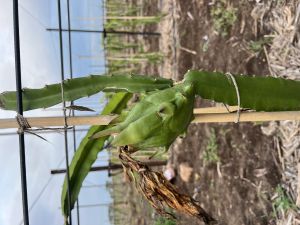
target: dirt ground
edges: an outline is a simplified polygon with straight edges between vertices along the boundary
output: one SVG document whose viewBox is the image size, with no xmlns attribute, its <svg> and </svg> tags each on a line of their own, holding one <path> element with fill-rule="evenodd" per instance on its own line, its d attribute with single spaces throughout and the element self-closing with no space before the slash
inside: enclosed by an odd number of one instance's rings
<svg viewBox="0 0 300 225">
<path fill-rule="evenodd" d="M 195 197 L 207 211 L 214 215 L 221 224 L 268 224 L 272 218 L 272 210 L 271 197 L 274 193 L 274 189 L 280 181 L 280 174 L 274 160 L 277 154 L 273 152 L 273 140 L 261 134 L 260 125 L 247 124 L 243 124 L 233 125 L 226 124 L 210 125 L 191 125 L 187 133 L 187 137 L 177 142 L 172 149 L 172 161 L 175 168 L 179 168 L 179 164 L 186 163 L 193 168 L 193 172 L 189 182 L 183 182 L 178 175 L 175 184 L 181 188 L 183 192 L 188 193 Z M 219 168 L 216 163 L 209 163 L 204 160 L 204 153 L 209 143 L 209 138 L 213 128 L 217 137 L 216 141 L 218 148 L 218 155 L 220 159 Z M 178 224 L 202 224 L 195 219 L 189 217 L 181 216 Z"/>
<path fill-rule="evenodd" d="M 276 164 L 277 152 L 274 152 L 274 143 L 272 137 L 267 137 L 262 134 L 260 126 L 252 123 L 242 123 L 238 124 L 217 124 L 191 125 L 188 130 L 186 138 L 176 142 L 171 149 L 171 162 L 178 171 L 179 164 L 186 163 L 194 169 L 189 182 L 183 182 L 178 175 L 175 183 L 184 191 L 196 197 L 205 209 L 209 212 L 222 224 L 238 225 L 263 224 L 272 224 L 274 217 L 271 198 L 277 185 L 280 181 L 280 172 Z M 259 40 L 262 35 L 256 25 L 256 21 L 250 16 L 256 1 L 230 1 L 230 6 L 237 9 L 237 19 L 226 37 L 216 33 L 213 24 L 211 13 L 212 8 L 211 1 L 204 0 L 200 1 L 190 1 L 188 5 L 185 0 L 180 0 L 176 2 L 179 9 L 178 30 L 180 46 L 196 52 L 196 54 L 181 50 L 178 55 L 178 77 L 172 77 L 178 80 L 182 79 L 183 74 L 189 69 L 199 69 L 212 71 L 216 70 L 225 72 L 260 75 L 267 75 L 269 71 L 263 51 L 255 55 L 247 46 L 250 41 Z M 203 157 L 213 130 L 216 136 L 217 153 L 219 157 L 219 163 L 207 163 Z M 178 224 L 203 224 L 197 220 L 184 216 L 179 216 Z M 197 106 L 207 104 L 207 101 L 199 101 Z"/>
<path fill-rule="evenodd" d="M 260 34 L 259 30 L 255 31 L 255 22 L 251 16 L 251 12 L 255 5 L 255 1 L 228 1 L 232 8 L 237 9 L 237 19 L 234 23 L 231 29 L 228 30 L 228 35 L 225 37 L 216 33 L 213 23 L 211 13 L 213 5 L 209 6 L 212 1 L 205 0 L 199 1 L 192 1 L 188 4 L 183 0 L 179 0 L 178 5 L 179 9 L 178 30 L 180 42 L 180 46 L 197 52 L 196 56 L 184 51 L 180 51 L 179 60 L 179 74 L 182 75 L 189 69 L 200 69 L 212 71 L 216 70 L 225 72 L 261 75 L 267 75 L 269 72 L 265 61 L 264 54 L 260 54 L 255 58 L 247 48 L 247 42 L 257 40 L 264 34 Z M 205 51 L 205 45 L 208 45 Z"/>
<path fill-rule="evenodd" d="M 260 123 L 245 123 L 233 124 L 191 124 L 185 138 L 177 140 L 170 149 L 170 163 L 177 172 L 175 184 L 183 192 L 189 194 L 201 203 L 202 207 L 218 220 L 219 224 L 238 225 L 253 225 L 276 224 L 274 212 L 271 199 L 281 179 L 281 172 L 278 163 L 278 154 L 274 149 L 275 144 L 272 136 L 268 137 L 262 134 Z M 153 0 L 145 3 L 145 14 L 152 15 L 170 2 L 172 14 L 169 10 L 168 22 L 162 26 L 153 25 L 144 29 L 148 31 L 158 31 L 162 32 L 160 47 L 158 38 L 149 37 L 144 39 L 145 45 L 151 51 L 166 51 L 163 68 L 152 65 L 148 65 L 143 68 L 143 73 L 150 74 L 157 74 L 177 80 L 181 80 L 188 69 L 196 69 L 227 72 L 252 75 L 268 75 L 269 72 L 264 50 L 254 51 L 249 46 L 252 41 L 258 41 L 267 33 L 265 29 L 261 30 L 258 18 L 252 13 L 257 1 L 244 1 L 232 0 L 225 1 L 228 7 L 234 8 L 237 18 L 226 36 L 216 32 L 213 22 L 212 12 L 214 4 L 219 1 L 205 0 Z M 216 136 L 215 143 L 218 158 L 218 162 L 209 162 L 203 158 L 208 148 L 213 134 Z M 192 173 L 189 182 L 183 181 L 179 175 L 179 168 L 182 163 L 192 167 Z M 178 215 L 177 224 L 187 225 L 204 224 L 199 220 L 182 215 Z M 215 104 L 204 100 L 198 100 L 195 107 L 207 106 Z M 143 224 L 153 224 L 153 219 L 149 218 Z M 176 27 L 176 33 L 169 32 L 173 27 L 173 20 Z M 175 40 L 172 46 L 165 46 L 164 42 L 171 42 Z"/>
</svg>

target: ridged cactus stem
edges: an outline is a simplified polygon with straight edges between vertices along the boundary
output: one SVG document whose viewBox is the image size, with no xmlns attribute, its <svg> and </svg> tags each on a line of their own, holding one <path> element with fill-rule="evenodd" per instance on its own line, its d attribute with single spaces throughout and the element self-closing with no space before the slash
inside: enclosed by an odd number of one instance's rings
<svg viewBox="0 0 300 225">
<path fill-rule="evenodd" d="M 236 82 L 236 86 L 238 87 L 238 95 L 237 94 L 235 85 L 230 77 L 226 76 L 226 74 L 217 72 L 195 71 L 189 71 L 185 76 L 184 83 L 194 85 L 196 94 L 205 99 L 213 100 L 217 102 L 221 102 L 230 105 L 237 105 L 238 101 L 238 96 L 240 97 L 240 106 L 243 108 L 253 109 L 257 111 L 293 111 L 300 110 L 300 81 L 289 80 L 280 78 L 237 75 L 232 75 Z"/>
<path fill-rule="evenodd" d="M 83 182 L 93 164 L 96 160 L 99 152 L 103 150 L 103 147 L 107 137 L 96 139 L 90 139 L 90 136 L 100 131 L 105 129 L 110 126 L 102 126 L 94 125 L 96 126 L 91 126 L 86 136 L 82 139 L 80 144 L 74 156 L 70 165 L 70 174 L 69 178 L 71 193 L 71 208 L 73 208 L 76 201 L 81 188 Z M 123 109 L 126 108 L 128 102 L 132 95 L 133 94 L 125 93 L 120 92 L 113 95 L 109 102 L 102 111 L 101 115 L 120 114 Z M 68 218 L 68 206 L 67 183 L 67 179 L 65 176 L 61 198 L 62 202 L 62 211 L 64 216 Z"/>
<path fill-rule="evenodd" d="M 127 75 L 109 76 L 91 75 L 91 76 L 66 80 L 63 82 L 64 90 L 64 101 L 73 101 L 83 97 L 88 97 L 101 91 L 108 92 L 114 92 L 125 91 L 131 93 L 147 92 L 169 88 L 174 84 L 170 79 L 157 78 L 137 75 Z M 61 83 L 47 85 L 43 88 L 39 89 L 33 89 L 23 88 L 23 103 L 24 111 L 40 108 L 46 108 L 62 102 L 61 93 Z M 16 111 L 16 91 L 10 91 L 0 94 L 0 108 Z"/>
</svg>

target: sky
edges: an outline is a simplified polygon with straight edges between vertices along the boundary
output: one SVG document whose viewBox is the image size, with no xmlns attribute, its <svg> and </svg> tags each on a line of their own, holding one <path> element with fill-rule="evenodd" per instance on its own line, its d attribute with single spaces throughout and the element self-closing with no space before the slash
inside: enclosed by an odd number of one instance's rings
<svg viewBox="0 0 300 225">
<path fill-rule="evenodd" d="M 47 27 L 58 27 L 57 12 L 57 1 L 49 0 L 19 0 L 19 6 L 22 74 L 22 87 L 38 88 L 48 84 L 60 81 L 59 41 L 57 33 L 45 31 Z M 60 197 L 64 175 L 51 176 L 49 170 L 64 167 L 64 137 L 60 133 L 42 134 L 49 141 L 47 142 L 29 134 L 25 134 L 27 175 L 30 224 L 36 225 L 43 224 L 60 225 L 64 223 L 60 208 Z M 0 184 L 0 225 L 22 224 L 22 210 L 18 139 L 18 135 L 0 135 L 0 169 L 1 173 Z M 14 51 L 13 32 L 12 1 L 0 0 L 0 25 L 2 29 L 0 36 L 0 92 L 15 90 Z M 75 77 L 103 73 L 103 60 L 99 58 L 92 60 L 81 56 L 95 55 L 103 56 L 100 35 L 90 34 L 72 34 L 73 70 Z M 73 28 L 102 29 L 101 20 L 89 20 L 90 16 L 101 18 L 101 1 L 91 0 L 87 1 L 73 0 L 71 4 L 71 22 Z M 80 208 L 80 224 L 94 224 L 109 225 L 108 212 L 108 207 Z M 103 187 L 82 189 L 79 197 L 81 205 L 108 203 L 112 201 L 107 190 Z M 108 179 L 106 172 L 94 172 L 89 174 L 85 181 L 83 186 L 96 185 L 104 185 Z M 98 111 L 103 107 L 104 101 L 99 101 L 105 97 L 100 94 L 93 97 L 80 100 L 75 104 L 90 107 Z M 26 111 L 24 116 L 46 116 L 63 115 L 59 105 L 50 109 Z M 65 68 L 66 77 L 69 77 L 69 67 L 67 53 L 69 45 L 65 44 L 64 52 Z M 0 118 L 14 118 L 17 114 L 12 111 L 5 111 L 0 109 Z M 96 165 L 106 165 L 107 153 L 101 153 Z M 66 27 L 66 1 L 62 0 L 63 22 L 63 27 Z M 81 139 L 86 133 L 78 131 L 76 135 L 78 145 Z M 69 138 L 69 149 L 71 156 L 73 151 L 71 138 Z M 0 133 L 10 132 L 15 130 L 0 130 Z M 73 220 L 76 225 L 76 215 L 73 212 Z M 67 43 L 67 37 L 65 33 L 63 42 Z"/>
</svg>

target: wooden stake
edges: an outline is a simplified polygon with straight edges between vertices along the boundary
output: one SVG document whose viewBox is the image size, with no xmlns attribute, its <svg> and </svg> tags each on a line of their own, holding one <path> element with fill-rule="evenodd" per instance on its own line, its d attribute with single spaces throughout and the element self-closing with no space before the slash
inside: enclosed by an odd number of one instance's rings
<svg viewBox="0 0 300 225">
<path fill-rule="evenodd" d="M 110 123 L 116 116 L 109 115 L 107 116 L 83 116 L 71 117 L 67 117 L 67 123 L 69 126 L 88 125 L 106 125 Z M 43 127 L 60 126 L 64 126 L 64 117 L 26 117 L 26 119 L 31 127 Z M 19 126 L 16 119 L 0 119 L 0 129 L 7 128 L 18 128 Z"/>
<path fill-rule="evenodd" d="M 199 108 L 195 108 L 194 110 L 194 114 L 212 113 L 228 113 L 228 109 L 231 112 L 237 111 L 238 110 L 238 106 L 227 106 L 227 108 L 225 107 L 213 107 Z"/>
<path fill-rule="evenodd" d="M 228 113 L 226 109 L 222 107 L 212 107 L 208 108 L 194 109 L 195 118 L 193 123 L 210 123 L 231 122 L 235 122 L 237 117 L 236 113 Z M 269 121 L 292 120 L 300 120 L 300 111 L 282 111 L 280 112 L 241 112 L 239 122 Z M 117 115 L 108 115 L 106 116 L 87 116 L 67 117 L 67 123 L 69 126 L 88 125 L 106 125 L 110 123 Z M 64 117 L 29 117 L 25 120 L 27 120 L 31 127 L 43 127 L 60 126 L 64 126 Z M 16 119 L 0 119 L 0 129 L 11 128 L 18 128 L 19 126 Z M 229 110 L 236 110 L 236 107 L 230 107 Z"/>
<path fill-rule="evenodd" d="M 253 122 L 257 121 L 261 122 L 266 121 L 270 121 L 291 120 L 300 120 L 300 111 L 283 111 L 281 112 L 244 112 L 240 113 L 240 117 L 239 122 Z M 211 123 L 230 122 L 236 122 L 237 117 L 236 113 L 207 113 L 203 114 L 196 114 L 193 123 Z"/>
</svg>

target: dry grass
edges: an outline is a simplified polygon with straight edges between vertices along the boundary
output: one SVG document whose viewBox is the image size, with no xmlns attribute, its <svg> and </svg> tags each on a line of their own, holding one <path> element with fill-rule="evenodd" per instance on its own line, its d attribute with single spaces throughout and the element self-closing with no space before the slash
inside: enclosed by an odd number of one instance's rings
<svg viewBox="0 0 300 225">
<path fill-rule="evenodd" d="M 290 4 L 280 5 L 273 8 L 268 5 L 268 16 L 263 15 L 262 18 L 266 17 L 265 21 L 261 21 L 265 26 L 273 32 L 273 42 L 268 52 L 265 50 L 271 75 L 277 77 L 283 77 L 289 79 L 300 80 L 300 42 L 299 37 L 300 19 L 300 2 L 297 6 L 296 2 L 290 2 Z M 263 132 L 269 135 L 274 133 L 274 139 L 276 144 L 276 148 L 279 154 L 279 160 L 278 164 L 282 172 L 282 186 L 294 204 L 298 206 L 288 210 L 277 212 L 277 225 L 285 224 L 286 225 L 295 225 L 300 224 L 300 220 L 299 216 L 300 212 L 299 208 L 300 206 L 300 144 L 300 121 L 283 121 L 278 123 L 270 123 L 268 127 L 263 127 Z"/>
<path fill-rule="evenodd" d="M 269 64 L 269 68 L 272 75 L 278 77 L 283 77 L 291 79 L 300 79 L 300 71 L 299 67 L 300 63 L 300 45 L 298 40 L 299 30 L 299 20 L 300 8 L 294 9 L 288 6 L 283 7 L 272 10 L 270 25 L 272 29 L 275 33 L 274 36 L 273 43 L 268 54 Z"/>
</svg>

